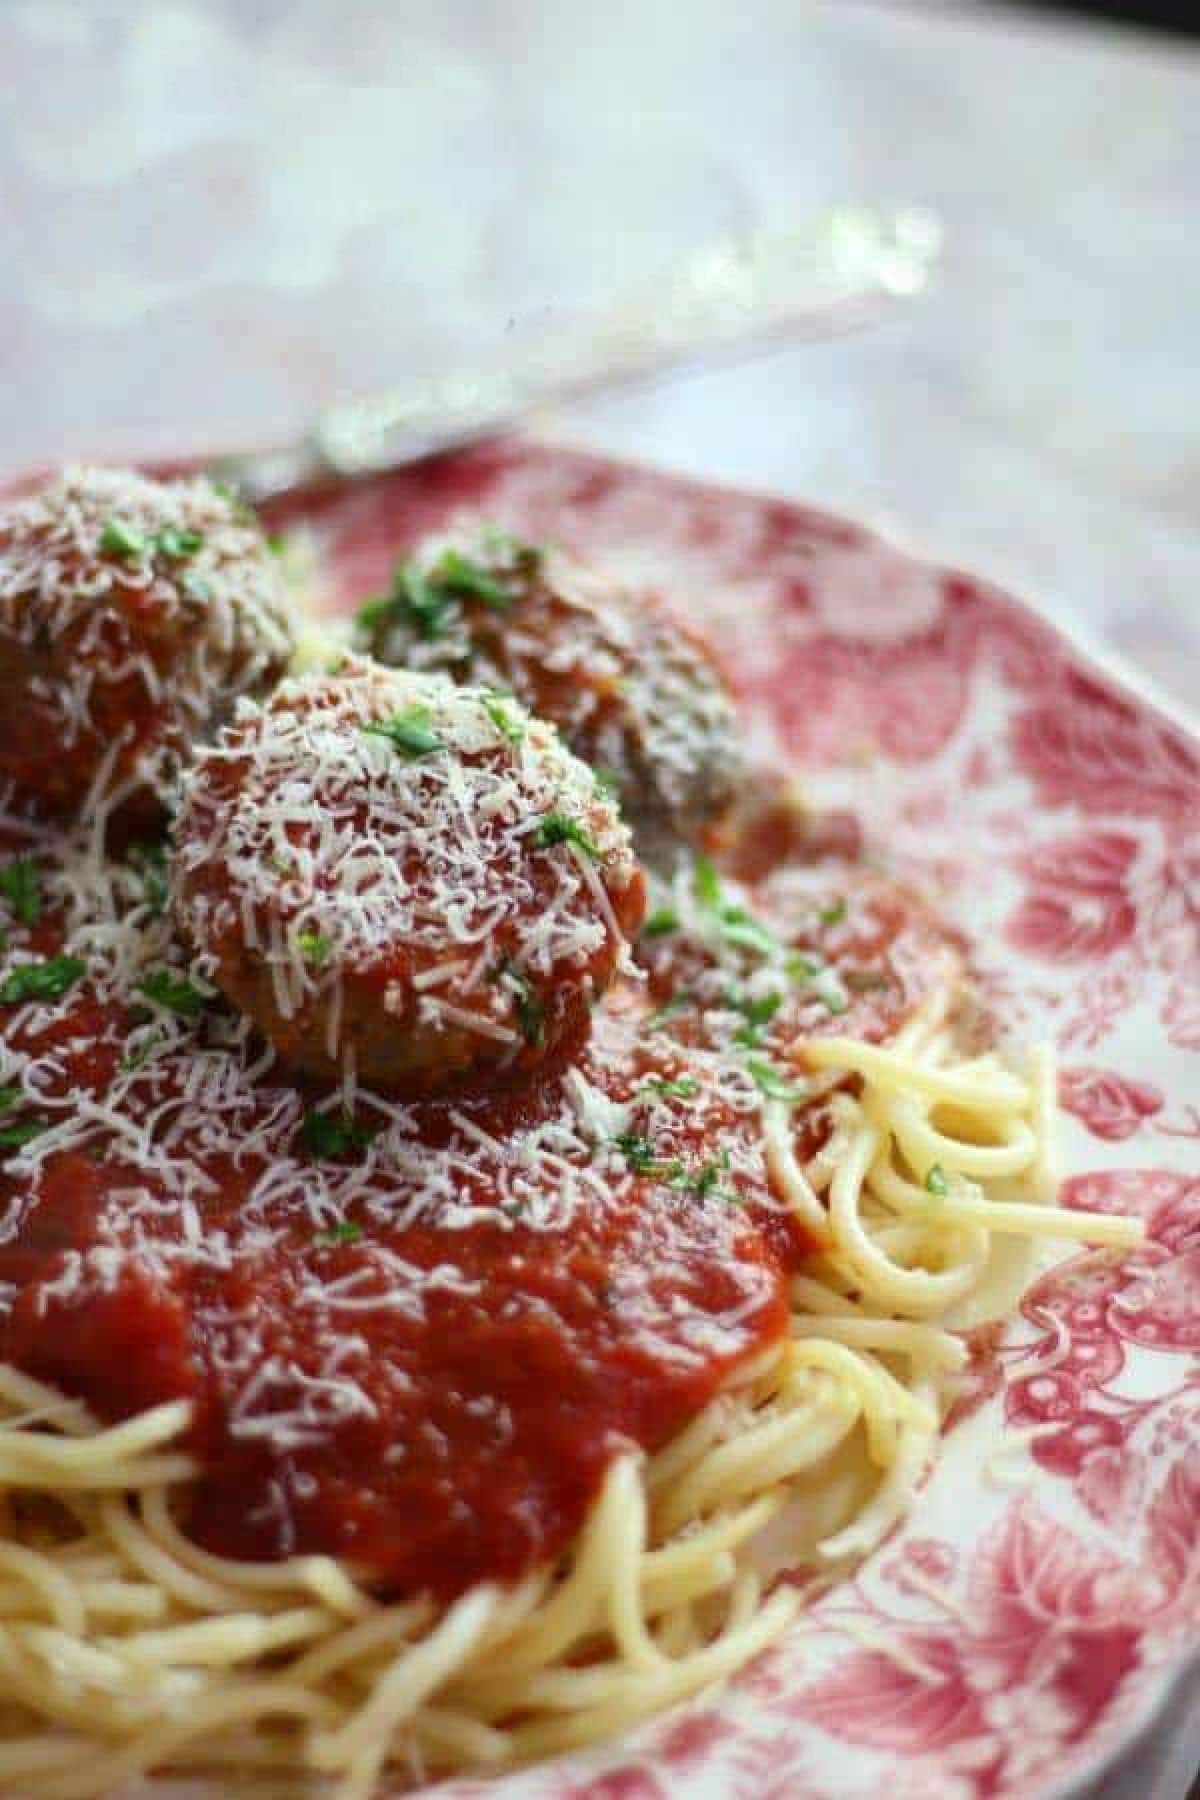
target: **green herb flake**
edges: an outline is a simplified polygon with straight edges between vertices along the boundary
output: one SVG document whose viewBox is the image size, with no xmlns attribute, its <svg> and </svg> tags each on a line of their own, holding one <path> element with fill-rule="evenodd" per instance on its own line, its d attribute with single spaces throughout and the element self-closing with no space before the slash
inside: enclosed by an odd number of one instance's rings
<svg viewBox="0 0 1200 1800">
<path fill-rule="evenodd" d="M 642 926 L 642 935 L 652 938 L 668 935 L 676 931 L 681 923 L 676 909 L 666 906 L 655 908 L 648 916 Z"/>
<path fill-rule="evenodd" d="M 38 962 L 21 965 L 11 971 L 0 985 L 0 1004 L 9 1005 L 19 1004 L 29 1000 L 54 1000 L 62 997 L 85 973 L 87 964 L 81 959 L 67 955 L 58 955 Z"/>
<path fill-rule="evenodd" d="M 445 551 L 428 573 L 427 579 L 431 587 L 457 597 L 478 599 L 494 609 L 505 611 L 512 607 L 518 597 L 493 572 L 451 547 Z"/>
<path fill-rule="evenodd" d="M 49 1121 L 32 1118 L 13 1123 L 0 1129 L 0 1148 L 7 1149 L 19 1148 L 41 1135 L 49 1128 Z"/>
<path fill-rule="evenodd" d="M 36 863 L 28 859 L 17 859 L 0 870 L 0 892 L 6 900 L 16 920 L 27 927 L 36 926 L 40 919 L 42 910 L 41 870 Z"/>
<path fill-rule="evenodd" d="M 722 1177 L 730 1171 L 730 1158 L 728 1152 L 723 1152 L 720 1157 L 707 1163 L 696 1169 L 690 1169 L 680 1162 L 673 1165 L 670 1184 L 675 1190 L 692 1194 L 699 1198 L 719 1198 L 739 1206 L 745 1205 L 742 1197 L 735 1189 L 723 1187 Z"/>
<path fill-rule="evenodd" d="M 670 1019 L 686 1009 L 692 1002 L 694 998 L 690 990 L 684 989 L 671 997 L 647 1015 L 645 1022 L 647 1026 L 652 1028 Z"/>
<path fill-rule="evenodd" d="M 142 1067 L 164 1041 L 159 1034 L 151 1034 L 141 1045 L 126 1054 L 121 1061 L 120 1068 L 122 1073 L 133 1073 Z"/>
<path fill-rule="evenodd" d="M 725 905 L 720 908 L 719 918 L 722 935 L 730 942 L 764 957 L 773 956 L 778 948 L 778 941 L 773 933 L 746 909 L 732 905 Z"/>
<path fill-rule="evenodd" d="M 492 981 L 505 983 L 513 994 L 513 1004 L 525 1042 L 537 1048 L 544 1044 L 544 1008 L 529 979 L 510 958 L 505 958 L 491 976 Z"/>
<path fill-rule="evenodd" d="M 0 1087 L 0 1113 L 9 1112 L 23 1097 L 23 1091 L 19 1086 L 12 1085 Z"/>
<path fill-rule="evenodd" d="M 321 967 L 326 963 L 332 951 L 333 945 L 329 937 L 317 930 L 302 930 L 297 934 L 296 943 L 303 960 L 314 967 Z"/>
<path fill-rule="evenodd" d="M 693 865 L 693 890 L 696 898 L 703 906 L 711 908 L 719 906 L 722 902 L 722 891 L 720 881 L 714 866 L 706 857 L 696 856 Z"/>
<path fill-rule="evenodd" d="M 168 845 L 160 841 L 134 845 L 129 852 L 130 861 L 142 881 L 143 901 L 152 917 L 159 917 L 165 912 L 169 895 L 167 868 Z"/>
<path fill-rule="evenodd" d="M 430 707 L 420 703 L 413 703 L 385 720 L 368 724 L 362 727 L 364 734 L 386 738 L 406 759 L 414 760 L 445 749 L 445 743 L 432 728 Z"/>
<path fill-rule="evenodd" d="M 565 814 L 551 812 L 541 819 L 534 834 L 534 840 L 537 846 L 544 849 L 568 843 L 577 847 L 593 861 L 598 861 L 601 856 L 600 848 L 580 824 Z"/>
<path fill-rule="evenodd" d="M 930 1167 L 926 1175 L 924 1184 L 927 1191 L 932 1195 L 938 1198 L 946 1198 L 949 1191 L 949 1184 L 944 1170 L 940 1164 L 936 1163 Z"/>
<path fill-rule="evenodd" d="M 449 593 L 432 585 L 414 561 L 406 559 L 396 563 L 389 592 L 366 603 L 356 614 L 356 626 L 371 639 L 395 625 L 406 628 L 421 641 L 433 641 L 444 636 L 453 602 Z"/>
<path fill-rule="evenodd" d="M 689 1075 L 671 1079 L 657 1078 L 648 1081 L 645 1092 L 666 1098 L 692 1099 L 699 1092 L 699 1084 L 695 1078 Z"/>
<path fill-rule="evenodd" d="M 762 1059 L 750 1057 L 747 1062 L 747 1068 L 756 1086 L 766 1098 L 783 1102 L 788 1105 L 800 1104 L 809 1097 L 807 1089 L 803 1085 L 790 1082 L 770 1063 Z"/>
<path fill-rule="evenodd" d="M 636 1174 L 645 1175 L 664 1173 L 664 1166 L 657 1157 L 653 1144 L 645 1136 L 634 1133 L 622 1133 L 612 1141 L 624 1157 L 630 1169 Z"/>
<path fill-rule="evenodd" d="M 484 709 L 490 721 L 503 738 L 511 744 L 517 745 L 523 742 L 526 732 L 525 720 L 509 710 L 513 697 L 496 691 L 489 694 L 484 701 Z"/>
<path fill-rule="evenodd" d="M 833 927 L 842 923 L 847 915 L 847 902 L 844 896 L 839 896 L 832 902 L 821 909 L 818 916 L 821 925 L 827 927 Z"/>
<path fill-rule="evenodd" d="M 128 522 L 116 517 L 111 517 L 106 521 L 101 534 L 99 546 L 102 553 L 126 560 L 131 560 L 142 557 L 150 545 L 144 533 Z"/>
<path fill-rule="evenodd" d="M 722 936 L 729 942 L 762 958 L 769 958 L 779 954 L 781 947 L 775 934 L 746 908 L 726 899 L 715 866 L 706 857 L 695 857 L 693 864 L 693 891 L 697 901 L 713 918 Z"/>
<path fill-rule="evenodd" d="M 377 1128 L 362 1125 L 348 1115 L 310 1110 L 304 1116 L 301 1129 L 304 1143 L 310 1155 L 323 1158 L 338 1157 L 351 1151 L 365 1149 L 377 1134 Z"/>
<path fill-rule="evenodd" d="M 763 1034 L 782 1004 L 782 995 L 773 991 L 759 998 L 749 998 L 733 995 L 727 996 L 727 1003 L 731 1009 L 741 1013 L 747 1022 L 734 1032 L 734 1041 L 745 1046 L 756 1047 L 762 1042 Z"/>
<path fill-rule="evenodd" d="M 320 1231 L 315 1235 L 314 1242 L 323 1246 L 335 1246 L 350 1245 L 360 1241 L 364 1234 L 362 1226 L 353 1221 L 345 1220 L 338 1223 L 326 1230 Z"/>
<path fill-rule="evenodd" d="M 203 535 L 196 530 L 167 527 L 160 530 L 151 541 L 151 546 L 155 554 L 171 561 L 184 561 L 194 556 L 203 544 Z"/>
<path fill-rule="evenodd" d="M 210 996 L 185 978 L 176 976 L 166 967 L 151 972 L 138 986 L 138 991 L 151 1001 L 185 1019 L 196 1019 L 208 1003 Z"/>
</svg>

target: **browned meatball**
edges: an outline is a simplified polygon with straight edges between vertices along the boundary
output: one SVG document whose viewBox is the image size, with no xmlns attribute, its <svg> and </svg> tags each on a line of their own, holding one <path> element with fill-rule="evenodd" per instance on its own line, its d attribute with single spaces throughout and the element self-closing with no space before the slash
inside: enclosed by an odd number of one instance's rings
<svg viewBox="0 0 1200 1800">
<path fill-rule="evenodd" d="M 626 830 L 587 768 L 565 749 L 553 728 L 531 717 L 513 699 L 349 658 L 339 672 L 285 680 L 263 708 L 244 700 L 216 745 L 201 751 L 185 779 L 172 878 L 176 917 L 227 996 L 256 1022 L 288 1065 L 317 1078 L 363 1079 L 376 1088 L 414 1096 L 476 1088 L 524 1075 L 583 1041 L 592 1003 L 612 979 L 644 911 L 644 885 Z"/>
<path fill-rule="evenodd" d="M 0 773 L 19 803 L 56 819 L 118 813 L 125 823 L 142 828 L 157 819 L 192 739 L 209 731 L 238 693 L 263 691 L 284 671 L 292 643 L 277 564 L 255 522 L 233 501 L 202 479 L 163 483 L 123 471 L 78 467 L 42 491 L 0 506 L 0 676 L 7 701 L 0 713 Z"/>
<path fill-rule="evenodd" d="M 705 846 L 737 793 L 741 762 L 739 729 L 732 701 L 710 648 L 651 597 L 630 594 L 555 550 L 525 544 L 492 527 L 484 526 L 459 537 L 429 542 L 396 568 L 390 594 L 363 607 L 357 618 L 358 644 L 389 665 L 444 672 L 454 679 L 510 688 L 535 714 L 556 724 L 573 750 L 613 784 L 642 856 L 653 863 L 670 863 L 681 845 Z"/>
</svg>

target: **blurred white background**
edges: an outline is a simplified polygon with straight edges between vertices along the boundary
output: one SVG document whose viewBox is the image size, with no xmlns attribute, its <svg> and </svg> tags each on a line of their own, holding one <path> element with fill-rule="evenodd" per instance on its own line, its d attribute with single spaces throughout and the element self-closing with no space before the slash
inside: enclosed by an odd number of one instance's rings
<svg viewBox="0 0 1200 1800">
<path fill-rule="evenodd" d="M 1002 12 L 765 0 L 620 0 L 601 8 L 555 0 L 449 0 L 426 5 L 330 0 L 9 0 L 0 6 L 0 467 L 90 450 L 202 449 L 295 432 L 327 400 L 501 349 L 738 226 L 796 220 L 840 198 L 932 204 L 946 220 L 949 248 L 940 291 L 916 310 L 852 338 L 776 352 L 752 365 L 570 410 L 553 427 L 588 443 L 865 512 L 1012 581 L 1125 651 L 1183 699 L 1200 699 L 1200 53 L 1174 42 Z"/>
</svg>

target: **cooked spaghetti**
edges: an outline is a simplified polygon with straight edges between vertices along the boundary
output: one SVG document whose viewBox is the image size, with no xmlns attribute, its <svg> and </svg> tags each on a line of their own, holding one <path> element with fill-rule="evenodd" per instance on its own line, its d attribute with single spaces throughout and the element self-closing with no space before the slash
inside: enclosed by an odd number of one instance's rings
<svg viewBox="0 0 1200 1800">
<path fill-rule="evenodd" d="M 872 1549 L 911 1508 L 967 1355 L 957 1329 L 1010 1308 L 1038 1242 L 1074 1239 L 1119 1250 L 1137 1240 L 1132 1222 L 1054 1208 L 1054 1069 L 1048 1051 L 1001 1059 L 970 1010 L 960 941 L 914 895 L 853 863 L 779 864 L 749 886 L 693 851 L 653 880 L 642 932 L 580 1036 L 535 1059 L 544 992 L 531 944 L 587 931 L 568 909 L 603 893 L 574 764 L 527 822 L 515 777 L 484 799 L 548 863 L 526 930 L 493 954 L 488 927 L 450 884 L 436 910 L 438 956 L 401 965 L 415 995 L 453 983 L 456 1032 L 503 1017 L 513 1067 L 487 1059 L 489 1084 L 427 1098 L 355 1078 L 310 1086 L 230 999 L 227 964 L 172 917 L 164 846 L 113 847 L 104 806 L 68 826 L 15 811 L 3 820 L 0 1028 L 4 1230 L 0 1237 L 0 1671 L 0 1788 L 29 1800 L 86 1800 L 146 1771 L 210 1773 L 223 1784 L 328 1776 L 345 1800 L 453 1768 L 493 1769 L 605 1738 L 734 1672 L 789 1626 L 805 1598 Z M 341 820 L 365 817 L 366 782 L 442 796 L 422 876 L 446 882 L 478 848 L 478 787 L 423 760 L 455 751 L 430 711 L 392 726 L 396 758 L 325 745 L 320 804 Z M 342 917 L 328 911 L 347 847 L 309 856 L 313 796 L 291 769 L 259 848 L 290 893 L 287 932 L 244 951 L 278 963 L 279 993 L 322 991 Z M 495 695 L 496 754 L 528 755 L 522 710 Z M 361 911 L 389 875 L 367 844 L 353 899 Z"/>
</svg>

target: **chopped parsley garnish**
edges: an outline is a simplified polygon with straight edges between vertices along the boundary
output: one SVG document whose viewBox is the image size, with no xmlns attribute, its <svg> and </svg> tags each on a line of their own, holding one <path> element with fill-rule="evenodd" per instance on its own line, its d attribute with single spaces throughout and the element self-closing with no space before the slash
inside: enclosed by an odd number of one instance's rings
<svg viewBox="0 0 1200 1800">
<path fill-rule="evenodd" d="M 86 971 L 86 963 L 81 959 L 67 955 L 58 955 L 38 962 L 22 965 L 12 970 L 0 985 L 0 1004 L 11 1005 L 35 999 L 48 1000 L 58 999 L 68 992 Z"/>
<path fill-rule="evenodd" d="M 511 744 L 519 744 L 524 740 L 526 728 L 524 720 L 514 715 L 508 708 L 513 704 L 512 696 L 493 691 L 484 699 L 484 707 L 488 717 L 499 733 Z"/>
<path fill-rule="evenodd" d="M 171 561 L 184 561 L 193 556 L 203 545 L 203 535 L 196 530 L 167 527 L 160 530 L 150 542 L 153 552 Z"/>
<path fill-rule="evenodd" d="M 321 932 L 313 930 L 303 930 L 297 934 L 296 944 L 304 961 L 316 967 L 322 966 L 328 959 L 333 947 L 331 939 Z"/>
<path fill-rule="evenodd" d="M 832 902 L 821 909 L 818 915 L 819 921 L 823 926 L 830 927 L 838 925 L 845 919 L 847 912 L 847 902 L 845 897 L 840 896 Z"/>
<path fill-rule="evenodd" d="M 104 525 L 100 539 L 100 551 L 129 561 L 148 555 L 159 555 L 170 561 L 184 561 L 194 555 L 203 543 L 203 535 L 193 529 L 166 527 L 149 536 L 129 522 L 118 517 L 111 517 Z"/>
<path fill-rule="evenodd" d="M 678 1190 L 691 1193 L 700 1198 L 719 1196 L 737 1205 L 743 1204 L 741 1196 L 731 1189 L 722 1191 L 721 1178 L 729 1169 L 729 1157 L 727 1151 L 717 1160 L 706 1163 L 699 1170 L 688 1170 L 680 1165 L 672 1176 L 671 1185 Z"/>
<path fill-rule="evenodd" d="M 706 857 L 696 856 L 693 866 L 693 889 L 698 902 L 709 908 L 719 906 L 723 897 L 719 878 L 713 864 Z"/>
<path fill-rule="evenodd" d="M 757 1047 L 761 1042 L 766 1029 L 782 1004 L 782 995 L 773 991 L 758 998 L 741 997 L 736 995 L 728 996 L 727 1003 L 732 1009 L 741 1013 L 747 1022 L 733 1033 L 736 1042 L 749 1047 Z"/>
<path fill-rule="evenodd" d="M 936 1163 L 929 1169 L 925 1178 L 925 1187 L 930 1194 L 939 1198 L 947 1197 L 949 1190 L 948 1181 L 944 1170 L 940 1164 Z"/>
<path fill-rule="evenodd" d="M 116 517 L 111 517 L 106 521 L 101 534 L 99 547 L 102 553 L 130 560 L 144 555 L 148 547 L 148 541 L 144 533 L 128 522 Z"/>
<path fill-rule="evenodd" d="M 519 970 L 510 958 L 505 958 L 492 975 L 492 981 L 505 981 L 513 993 L 513 1003 L 525 1041 L 536 1048 L 544 1043 L 544 1008 L 528 977 Z"/>
<path fill-rule="evenodd" d="M 414 561 L 402 560 L 394 568 L 391 587 L 387 594 L 368 601 L 357 612 L 356 625 L 371 638 L 394 625 L 406 627 L 421 641 L 433 641 L 444 635 L 452 596 L 432 586 Z"/>
<path fill-rule="evenodd" d="M 41 871 L 38 865 L 30 859 L 14 860 L 0 871 L 0 892 L 6 900 L 16 920 L 25 926 L 34 927 L 40 920 L 42 907 Z"/>
<path fill-rule="evenodd" d="M 722 935 L 727 941 L 763 957 L 769 957 L 778 953 L 780 946 L 777 937 L 747 909 L 726 899 L 716 869 L 707 858 L 698 855 L 693 862 L 693 891 L 698 902 L 714 919 Z"/>
<path fill-rule="evenodd" d="M 624 1157 L 630 1169 L 636 1174 L 663 1174 L 665 1166 L 659 1161 L 653 1145 L 649 1139 L 642 1135 L 634 1133 L 622 1133 L 613 1140 L 616 1147 Z"/>
<path fill-rule="evenodd" d="M 717 1194 L 720 1189 L 721 1176 L 729 1170 L 730 1160 L 727 1152 L 698 1169 L 691 1168 L 678 1157 L 666 1162 L 657 1157 L 650 1139 L 635 1133 L 624 1133 L 613 1140 L 633 1173 L 663 1179 L 676 1191 L 691 1193 L 702 1198 Z M 740 1206 L 742 1197 L 731 1191 L 723 1196 Z"/>
<path fill-rule="evenodd" d="M 0 1128 L 0 1148 L 19 1148 L 49 1128 L 47 1121 L 35 1119 L 17 1120 Z M 25 1099 L 23 1088 L 15 1085 L 0 1087 L 0 1115 L 10 1112 Z"/>
<path fill-rule="evenodd" d="M 616 804 L 620 799 L 621 779 L 619 772 L 608 766 L 598 766 L 593 768 L 593 775 L 597 791 L 606 799 Z"/>
<path fill-rule="evenodd" d="M 685 989 L 672 996 L 646 1016 L 646 1026 L 654 1027 L 683 1011 L 692 1003 L 694 997 L 690 990 Z"/>
<path fill-rule="evenodd" d="M 339 1222 L 333 1226 L 316 1234 L 314 1241 L 321 1246 L 337 1246 L 354 1244 L 363 1237 L 363 1229 L 357 1222 L 347 1220 Z"/>
<path fill-rule="evenodd" d="M 208 1003 L 210 996 L 185 978 L 174 975 L 170 969 L 163 968 L 151 972 L 138 986 L 138 991 L 155 1003 L 186 1019 L 195 1019 Z"/>
<path fill-rule="evenodd" d="M 446 633 L 455 601 L 473 598 L 496 610 L 507 610 L 520 598 L 512 583 L 533 573 L 540 560 L 541 550 L 492 527 L 484 537 L 485 562 L 477 561 L 451 545 L 429 569 L 423 569 L 415 559 L 402 559 L 394 567 L 389 593 L 369 601 L 357 612 L 357 627 L 370 638 L 394 625 L 405 627 L 422 641 L 434 641 Z"/>
<path fill-rule="evenodd" d="M 429 584 L 452 595 L 482 600 L 486 604 L 499 610 L 506 610 L 513 605 L 517 597 L 495 574 L 484 565 L 474 561 L 457 549 L 447 548 L 426 576 Z"/>
<path fill-rule="evenodd" d="M 653 910 L 646 919 L 642 928 L 642 935 L 652 938 L 667 935 L 679 929 L 680 919 L 676 910 L 668 906 L 661 906 Z"/>
<path fill-rule="evenodd" d="M 368 724 L 362 727 L 365 734 L 385 738 L 408 759 L 413 760 L 443 750 L 446 745 L 432 728 L 430 707 L 420 703 L 413 703 L 385 720 Z"/>
<path fill-rule="evenodd" d="M 554 812 L 544 815 L 533 836 L 538 848 L 549 848 L 566 843 L 576 846 L 594 861 L 599 860 L 601 855 L 600 848 L 580 824 L 569 816 Z"/>
<path fill-rule="evenodd" d="M 310 1110 L 303 1116 L 302 1133 L 305 1146 L 311 1155 L 317 1157 L 337 1157 L 352 1151 L 366 1148 L 377 1134 L 377 1128 L 362 1125 L 348 1115 Z"/>
<path fill-rule="evenodd" d="M 828 980 L 821 988 L 814 985 L 824 976 L 832 980 L 840 979 L 832 966 L 823 962 L 817 957 L 801 952 L 792 952 L 787 958 L 785 966 L 789 977 L 799 984 L 813 985 L 813 996 L 833 1015 L 844 1013 L 848 1008 L 848 1002 L 843 994 L 836 988 L 830 987 Z"/>
<path fill-rule="evenodd" d="M 10 1125 L 0 1128 L 0 1148 L 7 1149 L 19 1148 L 41 1135 L 49 1128 L 49 1121 L 32 1118 L 26 1120 L 16 1121 Z"/>
<path fill-rule="evenodd" d="M 285 534 L 281 532 L 271 532 L 266 534 L 266 542 L 268 550 L 275 556 L 280 557 L 284 555 L 287 549 L 287 539 Z"/>
<path fill-rule="evenodd" d="M 799 1104 L 809 1097 L 804 1086 L 789 1081 L 768 1062 L 762 1059 L 752 1057 L 747 1060 L 747 1068 L 755 1084 L 765 1097 L 791 1105 Z"/>
<path fill-rule="evenodd" d="M 149 842 L 132 847 L 129 854 L 131 862 L 141 878 L 143 890 L 143 900 L 152 916 L 158 917 L 164 913 L 168 899 L 167 859 L 168 847 L 165 842 Z"/>
<path fill-rule="evenodd" d="M 699 1084 L 695 1078 L 689 1075 L 671 1079 L 655 1078 L 646 1083 L 647 1091 L 666 1098 L 690 1099 L 699 1092 Z"/>
<path fill-rule="evenodd" d="M 141 1068 L 164 1041 L 163 1037 L 157 1033 L 151 1035 L 137 1048 L 128 1052 L 119 1064 L 122 1073 L 132 1073 Z"/>
</svg>

